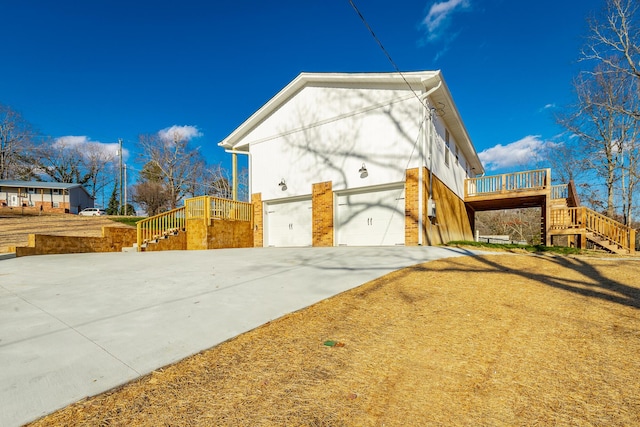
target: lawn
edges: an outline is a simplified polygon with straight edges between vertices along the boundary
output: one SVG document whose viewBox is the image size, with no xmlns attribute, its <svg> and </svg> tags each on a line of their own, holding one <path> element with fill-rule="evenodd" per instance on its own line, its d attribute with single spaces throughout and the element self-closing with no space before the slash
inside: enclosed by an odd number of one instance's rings
<svg viewBox="0 0 640 427">
<path fill-rule="evenodd" d="M 640 259 L 525 255 L 490 255 L 440 260 L 401 270 L 282 318 L 110 392 L 78 402 L 30 425 L 141 426 L 463 426 L 563 425 L 572 426 L 640 426 Z"/>
</svg>

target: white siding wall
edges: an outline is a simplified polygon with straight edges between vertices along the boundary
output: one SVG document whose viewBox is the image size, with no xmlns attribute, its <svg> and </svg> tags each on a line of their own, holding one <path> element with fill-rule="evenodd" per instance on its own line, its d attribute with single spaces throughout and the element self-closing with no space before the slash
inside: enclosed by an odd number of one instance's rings
<svg viewBox="0 0 640 427">
<path fill-rule="evenodd" d="M 432 164 L 428 159 L 421 161 L 422 151 L 429 152 L 429 141 L 424 142 L 421 127 L 424 112 L 423 107 L 409 90 L 387 89 L 363 89 L 307 86 L 297 93 L 247 135 L 244 139 L 249 142 L 252 159 L 252 193 L 262 193 L 263 201 L 310 194 L 313 183 L 332 181 L 334 191 L 403 182 L 405 178 L 405 170 L 423 165 L 428 167 Z M 466 160 L 459 151 L 455 138 L 450 134 L 450 164 L 445 166 L 445 124 L 442 117 L 434 116 L 433 173 L 462 199 L 467 166 Z M 363 179 L 358 172 L 364 162 L 369 176 Z M 284 191 L 278 185 L 283 178 L 288 188 Z"/>
<path fill-rule="evenodd" d="M 433 136 L 433 173 L 448 187 L 462 199 L 464 196 L 464 181 L 467 176 L 467 162 L 458 147 L 457 142 L 452 134 L 449 135 L 449 145 L 451 149 L 448 166 L 445 159 L 447 147 L 445 141 L 446 128 L 443 119 L 436 116 L 434 120 L 435 133 Z M 456 151 L 458 154 L 458 161 L 456 161 Z M 427 161 L 427 167 L 429 167 L 429 161 Z"/>
<path fill-rule="evenodd" d="M 298 93 L 248 135 L 245 140 L 253 141 L 250 146 L 252 157 L 252 193 L 261 193 L 264 200 L 311 194 L 312 183 L 332 181 L 334 191 L 364 187 L 404 181 L 406 168 L 416 167 L 420 164 L 422 107 L 410 91 L 375 89 L 362 90 L 343 88 L 306 87 Z M 364 162 L 368 171 L 368 178 L 361 178 L 359 171 Z M 278 184 L 284 177 L 288 190 L 282 191 Z M 381 104 L 386 106 L 363 111 Z"/>
</svg>

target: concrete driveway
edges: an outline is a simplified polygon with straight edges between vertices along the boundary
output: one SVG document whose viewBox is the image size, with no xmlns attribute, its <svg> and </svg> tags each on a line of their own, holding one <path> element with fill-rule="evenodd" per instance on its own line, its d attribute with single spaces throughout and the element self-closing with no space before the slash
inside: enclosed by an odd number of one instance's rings
<svg viewBox="0 0 640 427">
<path fill-rule="evenodd" d="M 336 248 L 270 248 L 164 252 L 55 255 L 0 260 L 0 425 L 7 427 L 18 426 L 34 420 L 85 397 L 101 393 L 222 342 L 274 319 L 360 285 L 397 269 L 435 259 L 473 254 L 465 250 L 431 247 L 340 247 Z"/>
</svg>

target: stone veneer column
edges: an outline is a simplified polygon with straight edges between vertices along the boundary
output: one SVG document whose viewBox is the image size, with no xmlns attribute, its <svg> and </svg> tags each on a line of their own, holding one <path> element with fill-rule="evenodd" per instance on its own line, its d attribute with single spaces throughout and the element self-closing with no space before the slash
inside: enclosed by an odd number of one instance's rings
<svg viewBox="0 0 640 427">
<path fill-rule="evenodd" d="M 406 169 L 405 194 L 405 246 L 417 246 L 419 241 L 418 236 L 420 231 L 419 226 L 419 168 Z"/>
<path fill-rule="evenodd" d="M 263 210 L 261 197 L 261 193 L 252 194 L 251 202 L 252 200 L 253 217 L 253 247 L 263 247 L 264 244 L 263 239 Z"/>
<path fill-rule="evenodd" d="M 312 245 L 315 247 L 331 247 L 334 243 L 334 200 L 332 188 L 332 181 L 313 184 L 312 189 Z"/>
</svg>

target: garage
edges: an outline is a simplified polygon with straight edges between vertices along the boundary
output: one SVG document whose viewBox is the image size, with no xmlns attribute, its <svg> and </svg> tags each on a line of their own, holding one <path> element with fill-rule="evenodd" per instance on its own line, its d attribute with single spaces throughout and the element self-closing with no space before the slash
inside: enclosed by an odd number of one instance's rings
<svg viewBox="0 0 640 427">
<path fill-rule="evenodd" d="M 310 198 L 291 201 L 272 202 L 265 204 L 266 246 L 281 247 L 312 246 L 312 202 Z"/>
<path fill-rule="evenodd" d="M 349 246 L 378 246 L 405 245 L 405 200 L 404 185 L 392 188 L 378 189 L 338 194 L 337 198 L 336 221 L 337 231 L 336 235 L 338 245 Z"/>
</svg>

